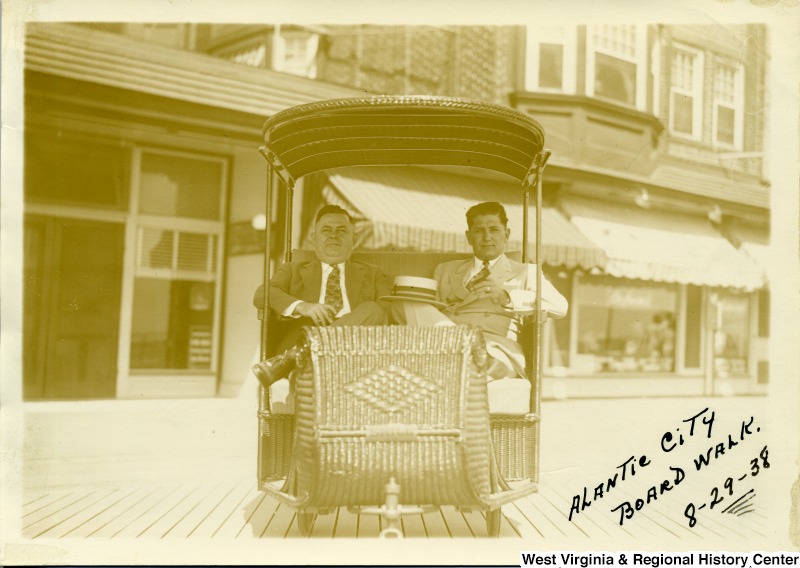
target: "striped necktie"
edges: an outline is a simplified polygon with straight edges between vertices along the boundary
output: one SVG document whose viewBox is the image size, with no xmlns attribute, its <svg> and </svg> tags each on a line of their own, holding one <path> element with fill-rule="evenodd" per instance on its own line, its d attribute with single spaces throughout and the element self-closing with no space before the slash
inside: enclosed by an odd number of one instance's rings
<svg viewBox="0 0 800 568">
<path fill-rule="evenodd" d="M 337 314 L 343 308 L 342 288 L 341 290 L 340 275 L 341 271 L 338 265 L 333 265 L 332 269 L 328 277 L 326 285 L 326 298 L 325 303 L 335 308 Z"/>
<path fill-rule="evenodd" d="M 467 282 L 466 287 L 468 289 L 470 289 L 477 284 L 487 278 L 490 274 L 490 266 L 488 260 L 484 260 L 481 270 L 477 273 Z"/>
</svg>

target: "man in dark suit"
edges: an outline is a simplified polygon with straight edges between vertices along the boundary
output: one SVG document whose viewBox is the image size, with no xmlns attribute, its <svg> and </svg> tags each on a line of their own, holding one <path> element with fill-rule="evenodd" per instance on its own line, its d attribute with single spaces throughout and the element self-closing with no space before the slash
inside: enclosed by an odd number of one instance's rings
<svg viewBox="0 0 800 568">
<path fill-rule="evenodd" d="M 350 260 L 356 237 L 353 219 L 347 211 L 335 205 L 327 205 L 317 213 L 311 239 L 314 245 L 317 260 L 290 262 L 279 267 L 270 281 L 269 307 L 282 321 L 282 333 L 277 344 L 279 355 L 253 366 L 253 371 L 265 387 L 288 374 L 295 365 L 295 347 L 300 337 L 302 327 L 309 325 L 382 325 L 387 323 L 387 313 L 377 299 L 391 294 L 391 284 L 387 275 L 374 265 Z M 259 287 L 253 300 L 257 307 L 263 303 L 263 290 Z"/>
</svg>

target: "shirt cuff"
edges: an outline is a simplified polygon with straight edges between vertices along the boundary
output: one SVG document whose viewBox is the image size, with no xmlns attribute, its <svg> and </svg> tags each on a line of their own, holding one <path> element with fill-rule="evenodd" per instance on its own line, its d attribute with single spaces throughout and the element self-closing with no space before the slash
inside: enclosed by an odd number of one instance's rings
<svg viewBox="0 0 800 568">
<path fill-rule="evenodd" d="M 296 300 L 289 305 L 282 313 L 281 315 L 284 317 L 299 318 L 300 316 L 293 313 L 295 309 L 303 300 Z"/>
</svg>

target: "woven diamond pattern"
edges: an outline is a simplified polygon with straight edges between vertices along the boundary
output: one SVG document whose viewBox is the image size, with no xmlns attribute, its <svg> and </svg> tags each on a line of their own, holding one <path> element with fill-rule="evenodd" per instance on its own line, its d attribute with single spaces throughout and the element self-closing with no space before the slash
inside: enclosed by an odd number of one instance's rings
<svg viewBox="0 0 800 568">
<path fill-rule="evenodd" d="M 357 398 L 379 410 L 389 413 L 396 413 L 440 392 L 441 388 L 408 369 L 394 365 L 379 367 L 346 387 L 347 391 Z"/>
</svg>

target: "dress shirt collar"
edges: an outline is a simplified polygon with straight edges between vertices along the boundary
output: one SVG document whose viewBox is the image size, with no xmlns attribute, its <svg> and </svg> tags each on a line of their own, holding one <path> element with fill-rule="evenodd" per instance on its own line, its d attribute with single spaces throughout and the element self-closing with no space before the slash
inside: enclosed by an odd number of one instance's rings
<svg viewBox="0 0 800 568">
<path fill-rule="evenodd" d="M 479 272 L 482 269 L 484 261 L 477 258 L 478 257 L 473 257 L 473 263 L 472 272 L 475 273 Z M 502 254 L 497 257 L 489 261 L 489 267 L 491 271 L 499 259 L 504 255 Z"/>
<path fill-rule="evenodd" d="M 322 273 L 324 277 L 328 276 L 332 270 L 334 265 L 331 265 L 322 261 L 320 261 L 322 269 Z M 341 273 L 343 273 L 345 269 L 345 262 L 336 264 L 339 268 Z"/>
</svg>

